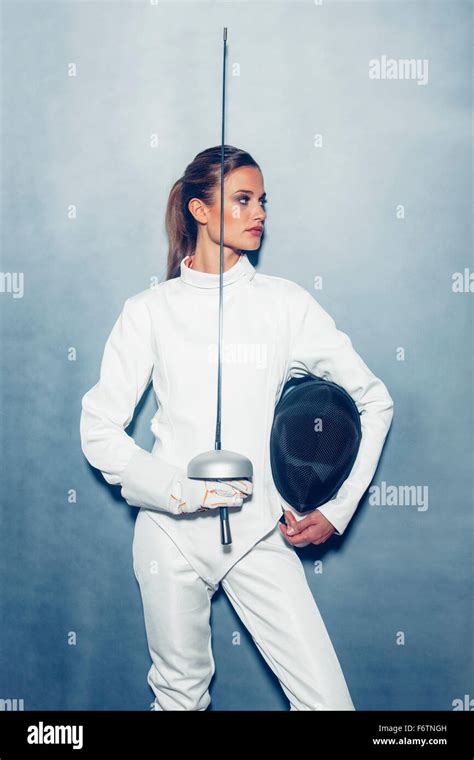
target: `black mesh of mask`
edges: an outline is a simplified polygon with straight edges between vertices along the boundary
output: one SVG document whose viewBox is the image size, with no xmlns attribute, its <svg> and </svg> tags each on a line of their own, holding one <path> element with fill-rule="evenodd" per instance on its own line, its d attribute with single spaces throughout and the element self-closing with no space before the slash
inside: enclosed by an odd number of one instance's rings
<svg viewBox="0 0 474 760">
<path fill-rule="evenodd" d="M 360 414 L 352 397 L 339 385 L 308 373 L 287 381 L 275 409 L 270 439 L 270 453 L 271 467 L 275 486 L 285 501 L 300 513 L 312 510 L 330 500 L 337 492 L 350 473 L 360 447 L 361 433 Z"/>
</svg>

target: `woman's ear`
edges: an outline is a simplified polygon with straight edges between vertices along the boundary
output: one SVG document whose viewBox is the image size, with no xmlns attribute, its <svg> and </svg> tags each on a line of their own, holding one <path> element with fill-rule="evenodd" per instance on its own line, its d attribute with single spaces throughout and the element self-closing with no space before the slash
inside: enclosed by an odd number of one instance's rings
<svg viewBox="0 0 474 760">
<path fill-rule="evenodd" d="M 207 206 L 200 199 L 196 198 L 192 198 L 188 203 L 188 209 L 194 218 L 197 222 L 203 224 L 207 223 L 208 219 L 208 213 Z"/>
</svg>

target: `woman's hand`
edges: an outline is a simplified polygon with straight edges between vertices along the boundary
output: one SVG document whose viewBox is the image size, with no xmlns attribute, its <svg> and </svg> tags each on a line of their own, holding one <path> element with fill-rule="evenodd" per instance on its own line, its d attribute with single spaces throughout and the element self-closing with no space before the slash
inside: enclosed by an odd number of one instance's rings
<svg viewBox="0 0 474 760">
<path fill-rule="evenodd" d="M 306 517 L 298 521 L 290 510 L 286 510 L 284 513 L 287 523 L 287 527 L 279 523 L 280 530 L 290 544 L 297 546 L 302 543 L 322 544 L 334 533 L 335 527 L 317 508 Z"/>
<path fill-rule="evenodd" d="M 207 511 L 212 508 L 223 506 L 228 506 L 227 498 L 232 497 L 235 503 L 230 503 L 230 506 L 241 506 L 243 503 L 243 499 L 250 495 L 253 490 L 253 484 L 248 480 L 205 480 L 205 495 L 201 507 L 196 511 Z M 223 499 L 222 497 L 228 497 Z"/>
<path fill-rule="evenodd" d="M 185 514 L 205 511 L 223 506 L 242 506 L 244 498 L 251 495 L 253 488 L 252 482 L 246 479 L 238 480 L 203 480 L 187 478 L 181 485 L 181 495 L 174 498 L 179 498 L 178 514 Z"/>
</svg>

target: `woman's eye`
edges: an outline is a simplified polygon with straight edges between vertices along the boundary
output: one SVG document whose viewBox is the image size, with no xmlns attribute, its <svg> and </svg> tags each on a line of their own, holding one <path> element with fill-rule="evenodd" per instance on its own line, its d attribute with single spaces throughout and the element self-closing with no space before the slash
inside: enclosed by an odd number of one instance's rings
<svg viewBox="0 0 474 760">
<path fill-rule="evenodd" d="M 240 198 L 239 197 L 239 202 L 246 201 L 250 200 L 248 196 L 244 196 Z M 268 202 L 268 200 L 261 200 L 260 202 L 262 206 L 265 206 Z"/>
</svg>

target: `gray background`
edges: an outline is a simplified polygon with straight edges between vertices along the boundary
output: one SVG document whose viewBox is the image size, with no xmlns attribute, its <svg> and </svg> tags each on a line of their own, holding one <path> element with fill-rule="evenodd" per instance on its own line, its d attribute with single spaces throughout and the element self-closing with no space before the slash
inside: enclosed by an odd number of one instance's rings
<svg viewBox="0 0 474 760">
<path fill-rule="evenodd" d="M 79 437 L 80 398 L 97 380 L 104 343 L 125 299 L 165 276 L 167 245 L 163 214 L 171 185 L 200 150 L 220 143 L 222 28 L 228 26 L 227 142 L 249 151 L 262 167 L 269 200 L 266 237 L 258 257 L 250 257 L 258 271 L 295 280 L 315 295 L 374 372 L 383 379 L 395 401 L 395 418 L 373 484 L 429 486 L 429 507 L 370 505 L 368 491 L 342 538 L 298 550 L 358 710 L 453 710 L 465 694 L 472 695 L 472 294 L 452 292 L 452 273 L 471 266 L 471 5 L 466 2 L 178 2 L 68 2 L 2 3 L 2 220 L 2 272 L 24 272 L 24 297 L 1 292 L 1 603 L 0 698 L 24 698 L 24 709 L 146 710 L 153 696 L 145 681 L 149 665 L 139 589 L 132 570 L 131 541 L 136 513 L 83 457 Z M 212 709 L 287 710 L 284 694 L 220 589 L 214 598 L 212 617 L 216 674 L 211 685 Z M 368 61 L 380 57 L 429 59 L 429 81 L 368 79 Z M 154 441 L 148 424 L 156 408 L 149 388 L 128 431 L 148 450 Z M 323 574 L 315 574 L 313 562 L 323 558 Z M 77 63 L 77 77 L 68 77 L 68 63 Z M 77 219 L 68 219 L 68 205 L 77 205 Z M 405 219 L 396 219 L 397 204 L 405 205 Z M 323 148 L 314 147 L 314 134 L 323 134 Z M 323 290 L 312 287 L 316 276 L 323 276 Z M 158 134 L 158 148 L 149 147 L 152 133 Z M 241 645 L 232 644 L 235 631 L 241 632 Z M 405 361 L 397 360 L 397 348 L 405 349 Z M 231 75 L 237 61 L 241 76 Z"/>
</svg>

